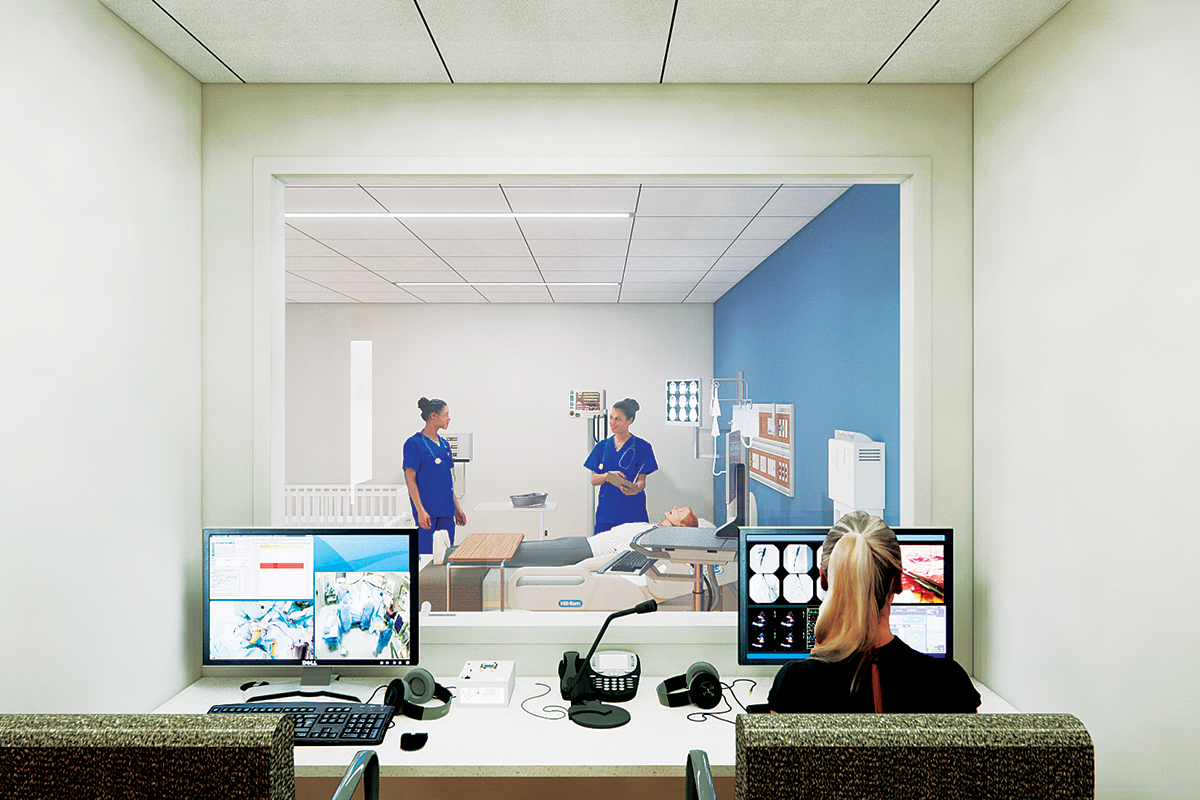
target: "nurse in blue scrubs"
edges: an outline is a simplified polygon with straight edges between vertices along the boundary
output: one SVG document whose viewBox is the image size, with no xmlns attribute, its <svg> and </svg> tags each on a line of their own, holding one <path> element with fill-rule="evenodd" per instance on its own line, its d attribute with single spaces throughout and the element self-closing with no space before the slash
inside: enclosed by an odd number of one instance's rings
<svg viewBox="0 0 1200 800">
<path fill-rule="evenodd" d="M 450 413 L 445 401 L 422 397 L 417 403 L 425 424 L 423 429 L 406 440 L 403 447 L 403 468 L 414 517 L 420 529 L 419 538 L 420 553 L 432 553 L 432 533 L 436 530 L 446 530 L 452 543 L 456 525 L 466 525 L 466 518 L 453 491 L 453 462 L 451 448 L 438 432 L 449 427 Z"/>
<path fill-rule="evenodd" d="M 645 493 L 646 477 L 659 468 L 649 442 L 631 434 L 629 428 L 640 406 L 634 399 L 627 398 L 614 404 L 609 415 L 609 426 L 613 435 L 597 444 L 583 465 L 591 471 L 591 484 L 600 487 L 596 510 L 595 533 L 601 533 L 623 523 L 649 521 Z M 606 481 L 605 476 L 610 472 L 619 474 L 633 484 L 633 488 L 623 488 Z"/>
</svg>

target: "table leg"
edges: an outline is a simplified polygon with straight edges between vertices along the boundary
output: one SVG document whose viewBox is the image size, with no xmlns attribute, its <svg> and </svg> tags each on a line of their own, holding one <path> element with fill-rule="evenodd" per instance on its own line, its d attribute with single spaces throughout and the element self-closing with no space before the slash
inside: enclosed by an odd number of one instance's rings
<svg viewBox="0 0 1200 800">
<path fill-rule="evenodd" d="M 448 612 L 451 611 L 451 574 L 452 574 L 450 561 L 448 559 L 445 561 L 446 569 L 445 579 L 446 581 L 446 606 L 445 610 Z"/>
<path fill-rule="evenodd" d="M 499 566 L 500 588 L 500 603 L 499 608 L 502 613 L 505 608 L 506 602 L 505 598 L 506 588 L 506 584 L 504 574 L 505 562 L 501 561 Z"/>
<path fill-rule="evenodd" d="M 693 564 L 694 581 L 693 596 L 693 611 L 698 612 L 702 611 L 702 598 L 703 594 L 702 585 L 702 575 L 703 565 L 697 564 Z"/>
</svg>

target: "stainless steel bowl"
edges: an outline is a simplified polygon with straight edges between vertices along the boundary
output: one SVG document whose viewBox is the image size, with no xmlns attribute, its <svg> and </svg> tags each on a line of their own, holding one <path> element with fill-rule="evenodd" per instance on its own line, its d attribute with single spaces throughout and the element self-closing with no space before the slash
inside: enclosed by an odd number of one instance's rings
<svg viewBox="0 0 1200 800">
<path fill-rule="evenodd" d="M 545 503 L 548 493 L 528 493 L 509 496 L 514 507 L 525 507 L 538 506 Z"/>
</svg>

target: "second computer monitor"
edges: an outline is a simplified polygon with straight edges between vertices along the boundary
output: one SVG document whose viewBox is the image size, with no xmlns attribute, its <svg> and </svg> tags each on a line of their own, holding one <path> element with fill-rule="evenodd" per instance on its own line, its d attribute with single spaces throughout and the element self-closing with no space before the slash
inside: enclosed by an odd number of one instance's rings
<svg viewBox="0 0 1200 800">
<path fill-rule="evenodd" d="M 819 574 L 821 548 L 829 529 L 824 527 L 741 527 L 738 559 L 739 579 L 739 664 L 777 664 L 808 657 L 815 642 L 814 629 L 825 593 L 820 587 Z M 892 632 L 912 648 L 935 657 L 952 657 L 952 530 L 948 528 L 893 528 L 900 545 L 902 562 L 901 593 L 893 597 L 890 624 Z"/>
</svg>

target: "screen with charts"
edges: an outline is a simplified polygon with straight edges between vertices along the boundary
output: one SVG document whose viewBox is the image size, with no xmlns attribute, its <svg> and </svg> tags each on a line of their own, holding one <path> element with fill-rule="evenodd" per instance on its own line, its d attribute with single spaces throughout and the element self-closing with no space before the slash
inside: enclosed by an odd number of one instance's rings
<svg viewBox="0 0 1200 800">
<path fill-rule="evenodd" d="M 417 529 L 305 529 L 229 528 L 203 530 L 203 664 L 208 665 L 241 665 L 269 661 L 283 665 L 411 665 L 417 663 L 417 580 L 418 564 Z"/>
<path fill-rule="evenodd" d="M 739 579 L 738 632 L 740 664 L 778 664 L 807 657 L 814 644 L 815 623 L 825 594 L 819 583 L 820 550 L 829 528 L 821 527 L 743 527 L 740 534 L 738 559 Z M 952 530 L 947 528 L 895 528 L 902 558 L 901 593 L 893 597 L 890 619 L 891 632 L 914 649 L 935 657 L 952 657 L 951 636 L 951 576 Z"/>
</svg>

